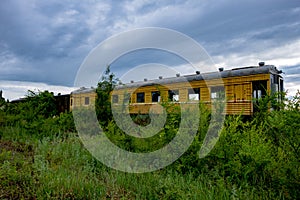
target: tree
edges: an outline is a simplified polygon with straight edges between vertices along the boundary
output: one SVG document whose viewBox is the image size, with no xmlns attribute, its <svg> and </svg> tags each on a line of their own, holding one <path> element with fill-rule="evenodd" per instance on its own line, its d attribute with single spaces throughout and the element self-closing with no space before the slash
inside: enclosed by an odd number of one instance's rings
<svg viewBox="0 0 300 200">
<path fill-rule="evenodd" d="M 30 108 L 34 108 L 34 113 L 35 115 L 39 115 L 45 117 L 45 118 L 52 117 L 58 113 L 56 105 L 56 101 L 52 92 L 47 91 L 47 90 L 42 92 L 40 91 L 37 93 L 33 91 L 29 90 L 27 95 L 27 99 L 26 99 L 29 104 Z"/>
<path fill-rule="evenodd" d="M 2 96 L 2 90 L 0 90 L 0 108 L 6 103 L 4 98 Z"/>
<path fill-rule="evenodd" d="M 96 101 L 96 109 L 97 117 L 100 123 L 103 127 L 107 126 L 109 121 L 112 120 L 111 100 L 110 96 L 115 87 L 119 82 L 119 81 L 111 71 L 109 66 L 107 66 L 105 73 L 102 77 L 100 82 L 98 84 L 96 91 L 97 96 Z"/>
</svg>

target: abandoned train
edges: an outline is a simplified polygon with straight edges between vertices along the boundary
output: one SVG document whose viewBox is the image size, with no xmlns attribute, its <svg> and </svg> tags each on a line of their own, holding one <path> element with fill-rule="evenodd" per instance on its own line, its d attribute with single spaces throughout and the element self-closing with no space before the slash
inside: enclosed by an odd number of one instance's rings
<svg viewBox="0 0 300 200">
<path fill-rule="evenodd" d="M 176 77 L 166 78 L 159 77 L 159 79 L 153 80 L 146 80 L 138 82 L 133 82 L 123 85 L 118 85 L 112 93 L 111 98 L 112 106 L 129 103 L 129 111 L 131 114 L 144 113 L 148 113 L 151 106 L 165 101 L 174 102 L 174 104 L 191 103 L 200 101 L 209 106 L 216 99 L 222 95 L 226 101 L 226 114 L 230 115 L 235 114 L 251 115 L 256 111 L 255 100 L 262 98 L 267 94 L 284 91 L 283 80 L 281 74 L 283 72 L 272 65 L 266 65 L 262 62 L 257 66 L 253 66 L 224 70 L 220 67 L 219 72 L 207 73 L 200 73 L 198 70 L 195 74 L 182 76 L 177 73 Z M 70 94 L 70 110 L 82 106 L 92 106 L 95 104 L 96 94 L 94 88 L 80 88 Z"/>
</svg>

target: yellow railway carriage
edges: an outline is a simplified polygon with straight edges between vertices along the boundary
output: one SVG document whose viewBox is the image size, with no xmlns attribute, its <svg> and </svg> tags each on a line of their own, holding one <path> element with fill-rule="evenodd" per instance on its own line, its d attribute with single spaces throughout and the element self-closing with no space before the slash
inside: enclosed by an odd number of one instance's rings
<svg viewBox="0 0 300 200">
<path fill-rule="evenodd" d="M 153 80 L 147 80 L 139 82 L 133 82 L 123 85 L 117 85 L 111 96 L 111 102 L 113 107 L 122 108 L 127 104 L 131 114 L 136 114 L 140 113 L 145 114 L 149 113 L 150 108 L 161 108 L 158 106 L 152 106 L 165 102 L 171 102 L 176 105 L 191 103 L 197 103 L 200 101 L 210 107 L 212 102 L 220 97 L 224 97 L 226 103 L 225 110 L 226 114 L 231 115 L 235 114 L 252 115 L 256 110 L 256 100 L 267 94 L 284 91 L 284 82 L 281 74 L 283 72 L 272 65 L 264 65 L 264 63 L 259 63 L 259 66 L 254 66 L 239 68 L 228 70 L 219 69 L 219 72 L 207 73 L 200 73 L 198 70 L 195 74 L 183 76 L 177 74 L 176 77 L 166 78 L 159 77 L 159 79 Z M 61 95 L 55 96 L 59 112 L 70 111 L 77 107 L 85 107 L 94 106 L 97 97 L 95 88 L 82 88 L 74 91 L 69 95 Z M 10 102 L 15 103 L 25 101 L 25 99 L 21 99 Z"/>
<path fill-rule="evenodd" d="M 111 96 L 113 106 L 129 103 L 129 112 L 132 114 L 140 113 L 145 114 L 149 112 L 150 107 L 158 103 L 168 101 L 174 102 L 175 104 L 190 103 L 200 101 L 210 106 L 212 101 L 222 95 L 224 95 L 226 102 L 226 114 L 230 115 L 235 114 L 252 115 L 255 111 L 254 100 L 261 98 L 268 93 L 269 94 L 273 92 L 283 92 L 283 79 L 280 75 L 282 72 L 272 65 L 264 65 L 264 63 L 259 63 L 259 66 L 254 66 L 239 68 L 228 70 L 219 69 L 219 72 L 209 73 L 201 73 L 197 71 L 194 75 L 180 76 L 179 73 L 176 77 L 168 78 L 159 77 L 159 79 L 140 82 L 133 82 L 123 85 L 117 86 Z"/>
<path fill-rule="evenodd" d="M 81 87 L 81 88 L 72 92 L 70 96 L 70 110 L 71 110 L 77 107 L 86 107 L 95 105 L 96 96 L 97 96 L 94 88 L 89 88 Z"/>
</svg>

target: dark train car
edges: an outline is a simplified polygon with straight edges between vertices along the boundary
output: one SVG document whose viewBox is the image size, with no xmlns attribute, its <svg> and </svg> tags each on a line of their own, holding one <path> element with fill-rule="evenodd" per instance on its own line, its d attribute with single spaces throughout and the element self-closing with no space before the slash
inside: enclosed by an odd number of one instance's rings
<svg viewBox="0 0 300 200">
<path fill-rule="evenodd" d="M 66 94 L 62 95 L 58 94 L 59 95 L 55 96 L 54 97 L 56 101 L 56 105 L 58 113 L 60 113 L 69 112 L 70 110 L 70 94 Z"/>
<path fill-rule="evenodd" d="M 54 96 L 56 107 L 58 113 L 56 114 L 67 112 L 71 111 L 70 110 L 70 94 L 66 94 L 62 95 L 58 94 L 57 96 Z M 24 98 L 22 98 L 14 100 L 13 100 L 9 103 L 14 104 L 22 103 L 28 101 L 28 97 Z"/>
</svg>

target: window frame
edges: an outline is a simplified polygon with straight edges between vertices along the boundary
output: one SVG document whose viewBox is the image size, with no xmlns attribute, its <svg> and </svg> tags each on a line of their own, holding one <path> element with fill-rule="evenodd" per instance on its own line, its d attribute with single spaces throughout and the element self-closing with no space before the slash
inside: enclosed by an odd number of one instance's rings
<svg viewBox="0 0 300 200">
<path fill-rule="evenodd" d="M 158 91 L 152 91 L 151 94 L 151 101 L 155 103 L 158 102 L 160 102 L 161 98 L 160 92 Z"/>
<path fill-rule="evenodd" d="M 115 94 L 114 95 L 113 93 L 112 98 L 111 100 L 113 104 L 115 104 L 119 103 L 119 95 Z"/>
<path fill-rule="evenodd" d="M 168 90 L 168 97 L 169 101 L 175 102 L 179 102 L 180 98 L 179 94 L 179 90 L 178 89 L 176 90 Z M 177 96 L 178 98 L 178 100 L 175 99 L 174 96 Z"/>
<path fill-rule="evenodd" d="M 225 86 L 214 86 L 210 87 L 210 96 L 211 100 L 215 100 L 220 99 L 224 100 L 226 95 L 225 92 L 226 94 L 225 90 Z M 213 94 L 215 94 L 214 98 L 213 95 Z"/>
<path fill-rule="evenodd" d="M 136 102 L 139 103 L 145 103 L 145 92 L 140 92 L 136 93 Z M 142 95 L 142 97 L 139 97 L 139 95 Z"/>
<path fill-rule="evenodd" d="M 200 88 L 189 88 L 188 91 L 188 101 L 200 101 Z M 196 95 L 198 95 L 197 99 L 194 99 L 190 98 L 190 96 L 191 94 Z"/>
<path fill-rule="evenodd" d="M 124 105 L 125 104 L 129 103 L 130 105 L 131 101 L 131 93 L 125 92 L 123 98 L 124 96 L 123 101 Z M 127 101 L 128 99 L 128 103 Z"/>
<path fill-rule="evenodd" d="M 90 105 L 90 98 L 89 97 L 85 97 L 84 100 L 84 105 Z"/>
</svg>

